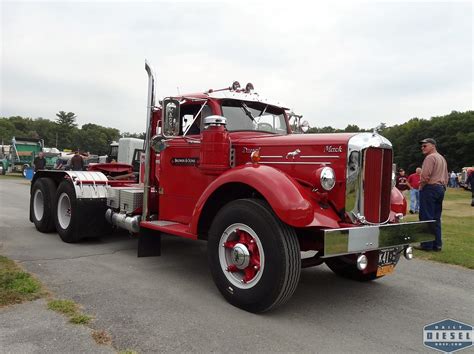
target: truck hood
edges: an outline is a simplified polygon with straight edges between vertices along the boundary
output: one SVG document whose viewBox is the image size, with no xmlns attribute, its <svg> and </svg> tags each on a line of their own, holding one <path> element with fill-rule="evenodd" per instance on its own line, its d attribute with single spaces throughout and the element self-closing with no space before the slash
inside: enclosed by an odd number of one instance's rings
<svg viewBox="0 0 474 354">
<path fill-rule="evenodd" d="M 325 134 L 305 134 L 273 135 L 257 133 L 233 132 L 231 136 L 235 166 L 250 163 L 252 152 L 259 150 L 260 163 L 280 170 L 304 185 L 314 185 L 318 168 L 329 166 L 334 170 L 336 178 L 336 185 L 328 194 L 330 200 L 332 200 L 337 210 L 343 210 L 345 205 L 347 165 L 348 153 L 354 148 L 362 146 L 380 146 L 390 144 L 386 139 L 377 134 L 371 133 L 347 133 Z"/>
<path fill-rule="evenodd" d="M 294 164 L 309 163 L 330 165 L 338 159 L 345 159 L 347 155 L 348 141 L 357 133 L 317 134 L 303 134 L 273 135 L 256 133 L 231 133 L 232 146 L 235 148 L 236 164 L 242 164 L 250 161 L 250 155 L 253 151 L 258 150 L 260 154 L 262 163 L 279 162 L 280 166 L 283 162 Z"/>
</svg>

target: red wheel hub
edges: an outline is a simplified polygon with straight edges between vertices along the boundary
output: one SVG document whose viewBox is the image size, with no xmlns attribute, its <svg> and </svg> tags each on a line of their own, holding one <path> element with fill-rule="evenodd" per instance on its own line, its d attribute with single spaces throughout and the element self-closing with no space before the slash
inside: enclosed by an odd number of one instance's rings
<svg viewBox="0 0 474 354">
<path fill-rule="evenodd" d="M 251 235 L 244 231 L 236 228 L 235 232 L 236 240 L 229 240 L 224 243 L 223 246 L 231 251 L 232 257 L 232 263 L 229 264 L 226 270 L 233 273 L 242 273 L 242 283 L 247 283 L 251 281 L 255 278 L 261 267 L 260 264 L 260 252 L 256 240 Z"/>
</svg>

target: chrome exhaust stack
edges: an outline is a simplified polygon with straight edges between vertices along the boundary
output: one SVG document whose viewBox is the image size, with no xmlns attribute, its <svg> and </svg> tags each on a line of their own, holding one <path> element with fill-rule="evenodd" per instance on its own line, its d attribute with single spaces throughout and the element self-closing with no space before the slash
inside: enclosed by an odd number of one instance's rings
<svg viewBox="0 0 474 354">
<path fill-rule="evenodd" d="M 152 68 L 145 59 L 145 68 L 147 72 L 148 76 L 148 87 L 147 110 L 147 127 L 145 141 L 145 160 L 144 183 L 143 208 L 142 209 L 142 220 L 146 221 L 148 217 L 148 207 L 150 188 L 150 165 L 151 145 L 150 143 L 153 118 L 153 114 L 155 106 L 155 77 L 154 72 Z"/>
</svg>

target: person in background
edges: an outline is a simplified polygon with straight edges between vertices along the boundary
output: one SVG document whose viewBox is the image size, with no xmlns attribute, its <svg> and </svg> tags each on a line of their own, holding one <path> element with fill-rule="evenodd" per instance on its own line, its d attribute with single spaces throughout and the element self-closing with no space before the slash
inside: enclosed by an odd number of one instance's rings
<svg viewBox="0 0 474 354">
<path fill-rule="evenodd" d="M 436 236 L 435 241 L 429 242 L 424 242 L 420 244 L 420 249 L 428 251 L 441 251 L 442 247 L 441 219 L 442 205 L 447 184 L 449 179 L 449 175 L 445 158 L 437 152 L 436 142 L 433 138 L 428 138 L 420 141 L 422 152 L 425 156 L 422 166 L 420 181 L 420 208 L 419 221 L 435 220 L 434 228 L 434 232 Z"/>
<path fill-rule="evenodd" d="M 396 188 L 400 190 L 404 196 L 406 200 L 408 200 L 409 190 L 408 180 L 406 175 L 404 169 L 400 168 L 399 171 L 399 173 L 396 180 Z"/>
<path fill-rule="evenodd" d="M 453 170 L 450 175 L 450 187 L 452 188 L 456 188 L 457 186 L 456 179 L 457 181 L 457 176 L 455 172 Z"/>
<path fill-rule="evenodd" d="M 84 161 L 82 156 L 80 155 L 79 150 L 77 150 L 72 158 L 71 157 L 70 163 L 71 169 L 74 171 L 83 171 L 84 167 Z"/>
<path fill-rule="evenodd" d="M 410 211 L 409 209 L 410 214 L 419 213 L 419 189 L 420 185 L 421 171 L 422 171 L 420 167 L 417 167 L 415 173 L 411 174 L 408 178 L 407 182 L 410 189 Z"/>
<path fill-rule="evenodd" d="M 34 165 L 34 170 L 36 173 L 36 171 L 44 169 L 46 165 L 46 160 L 44 157 L 44 153 L 40 151 L 37 157 L 36 156 L 33 163 Z"/>
<path fill-rule="evenodd" d="M 468 169 L 467 174 L 468 172 L 468 176 L 466 180 L 466 185 L 471 187 L 471 206 L 473 206 L 474 208 L 474 170 L 472 169 Z"/>
</svg>

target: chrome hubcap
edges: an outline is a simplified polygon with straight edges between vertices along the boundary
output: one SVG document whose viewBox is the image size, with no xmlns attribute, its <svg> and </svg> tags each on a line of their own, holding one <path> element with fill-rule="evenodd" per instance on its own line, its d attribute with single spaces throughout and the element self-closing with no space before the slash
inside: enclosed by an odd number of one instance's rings
<svg viewBox="0 0 474 354">
<path fill-rule="evenodd" d="M 233 247 L 232 252 L 232 260 L 234 265 L 239 269 L 244 269 L 249 266 L 250 259 L 250 255 L 249 251 L 246 246 L 240 243 L 238 243 Z"/>
<path fill-rule="evenodd" d="M 219 257 L 219 261 L 223 272 L 229 282 L 234 286 L 243 289 L 248 289 L 256 285 L 262 276 L 264 268 L 264 251 L 260 240 L 254 230 L 245 224 L 236 223 L 229 226 L 223 233 L 220 240 L 220 245 L 218 253 Z"/>
</svg>

